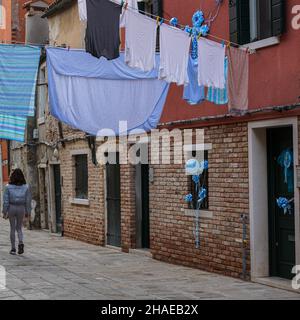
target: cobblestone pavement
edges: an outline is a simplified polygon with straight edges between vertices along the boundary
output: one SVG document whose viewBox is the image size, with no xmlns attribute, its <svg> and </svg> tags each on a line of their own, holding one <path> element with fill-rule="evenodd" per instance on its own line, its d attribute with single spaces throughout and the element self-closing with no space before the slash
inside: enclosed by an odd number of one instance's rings
<svg viewBox="0 0 300 320">
<path fill-rule="evenodd" d="M 25 254 L 21 256 L 12 256 L 8 253 L 10 249 L 9 242 L 9 223 L 1 218 L 0 223 L 0 264 L 6 268 L 7 276 L 7 289 L 0 291 L 0 299 L 10 299 L 14 300 L 27 299 L 94 299 L 191 299 L 300 299 L 299 294 L 217 275 L 193 269 L 167 264 L 154 260 L 149 257 L 135 254 L 126 254 L 112 249 L 95 246 L 49 234 L 44 231 L 25 231 Z"/>
</svg>

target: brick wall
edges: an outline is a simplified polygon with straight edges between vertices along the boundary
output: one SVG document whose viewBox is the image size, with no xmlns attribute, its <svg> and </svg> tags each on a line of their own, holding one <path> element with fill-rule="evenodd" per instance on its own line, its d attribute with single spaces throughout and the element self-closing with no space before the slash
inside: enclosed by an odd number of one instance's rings
<svg viewBox="0 0 300 320">
<path fill-rule="evenodd" d="M 200 218 L 201 230 L 200 234 L 201 240 L 200 250 L 195 248 L 193 231 L 194 227 L 194 218 L 185 214 L 182 209 L 189 209 L 183 200 L 184 195 L 190 192 L 188 181 L 183 165 L 153 165 L 154 171 L 154 182 L 150 184 L 150 198 L 151 250 L 154 258 L 165 261 L 203 269 L 232 276 L 239 277 L 242 271 L 242 252 L 241 247 L 242 231 L 241 214 L 248 214 L 249 210 L 248 197 L 248 159 L 247 136 L 247 124 L 239 124 L 216 126 L 205 128 L 205 143 L 212 143 L 212 150 L 208 152 L 209 168 L 209 211 L 213 214 L 212 218 Z M 250 267 L 250 262 L 248 258 L 248 271 Z"/>
<path fill-rule="evenodd" d="M 135 167 L 129 164 L 120 166 L 121 184 L 121 244 L 122 248 L 124 252 L 128 252 L 128 248 L 135 248 L 136 244 L 135 231 Z"/>
<path fill-rule="evenodd" d="M 88 184 L 88 191 L 89 205 L 80 205 L 74 204 L 70 201 L 73 197 L 75 179 L 73 179 L 74 173 L 74 166 L 71 151 L 73 150 L 88 149 L 88 143 L 83 140 L 78 142 L 68 143 L 64 148 L 60 148 L 60 152 L 61 174 L 63 179 L 62 194 L 62 200 L 64 223 L 64 229 L 65 235 L 86 242 L 99 245 L 104 245 L 105 241 L 104 210 L 104 173 L 103 168 L 93 165 L 90 154 L 88 154 L 88 175 L 89 179 Z"/>
</svg>

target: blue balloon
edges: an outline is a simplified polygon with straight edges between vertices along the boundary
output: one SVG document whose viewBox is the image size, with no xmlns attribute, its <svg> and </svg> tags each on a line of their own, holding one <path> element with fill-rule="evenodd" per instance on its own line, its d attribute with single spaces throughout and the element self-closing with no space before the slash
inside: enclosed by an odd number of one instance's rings
<svg viewBox="0 0 300 320">
<path fill-rule="evenodd" d="M 204 15 L 202 11 L 196 11 L 193 16 L 192 19 L 193 26 L 196 27 L 200 28 L 203 23 L 205 19 L 204 20 Z"/>
<path fill-rule="evenodd" d="M 287 212 L 291 213 L 291 206 L 290 202 L 287 198 L 281 197 L 280 196 L 277 200 L 277 203 L 278 207 L 284 210 L 284 214 L 289 213 Z"/>
<path fill-rule="evenodd" d="M 200 164 L 198 160 L 194 159 L 191 159 L 187 161 L 185 166 L 186 174 L 189 175 L 199 175 L 201 173 Z"/>
<path fill-rule="evenodd" d="M 195 184 L 198 184 L 200 180 L 200 176 L 198 175 L 194 175 L 193 174 L 192 179 Z"/>
<path fill-rule="evenodd" d="M 190 34 L 192 33 L 192 28 L 191 27 L 187 25 L 184 30 L 186 32 Z"/>
<path fill-rule="evenodd" d="M 204 25 L 202 26 L 201 26 L 200 30 L 200 34 L 203 36 L 207 36 L 210 30 L 209 26 L 208 25 Z"/>
<path fill-rule="evenodd" d="M 198 195 L 199 201 L 202 202 L 207 196 L 207 190 L 206 188 L 202 188 L 199 192 Z"/>
<path fill-rule="evenodd" d="M 175 27 L 178 25 L 178 19 L 175 17 L 174 17 L 170 20 L 170 24 Z"/>
<path fill-rule="evenodd" d="M 193 197 L 192 194 L 187 194 L 189 195 L 186 195 L 184 199 L 185 201 L 185 202 L 189 203 L 193 201 Z"/>
</svg>

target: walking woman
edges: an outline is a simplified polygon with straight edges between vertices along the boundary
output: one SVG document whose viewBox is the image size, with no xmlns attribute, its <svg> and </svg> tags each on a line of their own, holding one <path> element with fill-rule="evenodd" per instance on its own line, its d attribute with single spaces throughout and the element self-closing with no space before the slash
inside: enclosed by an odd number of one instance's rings
<svg viewBox="0 0 300 320">
<path fill-rule="evenodd" d="M 22 230 L 24 217 L 29 218 L 31 211 L 31 193 L 29 187 L 26 183 L 25 178 L 23 172 L 19 169 L 15 169 L 10 176 L 9 183 L 5 188 L 3 198 L 3 218 L 7 219 L 8 217 L 10 224 L 10 231 L 11 249 L 10 254 L 16 255 L 15 234 L 17 231 L 19 244 L 18 245 L 18 254 L 23 254 L 24 252 L 23 234 Z"/>
</svg>

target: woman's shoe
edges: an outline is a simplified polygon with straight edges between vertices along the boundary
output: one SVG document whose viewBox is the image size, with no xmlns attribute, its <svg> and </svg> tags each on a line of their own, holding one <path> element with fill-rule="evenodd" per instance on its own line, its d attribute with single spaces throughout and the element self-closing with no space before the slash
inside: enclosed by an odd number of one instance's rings
<svg viewBox="0 0 300 320">
<path fill-rule="evenodd" d="M 10 254 L 12 255 L 16 255 L 16 249 L 11 249 Z"/>
<path fill-rule="evenodd" d="M 18 247 L 18 254 L 20 255 L 24 253 L 24 244 L 19 244 Z"/>
</svg>

